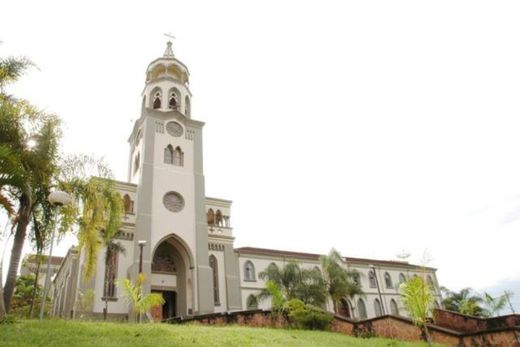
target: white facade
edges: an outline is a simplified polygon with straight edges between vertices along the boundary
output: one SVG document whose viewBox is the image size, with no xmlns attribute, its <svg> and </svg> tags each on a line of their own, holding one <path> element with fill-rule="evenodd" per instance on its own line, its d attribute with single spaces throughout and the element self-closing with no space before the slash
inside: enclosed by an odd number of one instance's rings
<svg viewBox="0 0 520 347">
<path fill-rule="evenodd" d="M 126 317 L 130 309 L 115 284 L 115 278 L 135 278 L 141 266 L 147 277 L 145 291 L 162 293 L 166 303 L 151 314 L 158 319 L 179 316 L 260 308 L 269 309 L 269 301 L 254 302 L 251 298 L 262 290 L 266 284 L 257 276 L 272 262 L 282 267 L 289 260 L 297 261 L 304 267 L 320 267 L 319 255 L 252 248 L 233 248 L 234 236 L 231 220 L 231 200 L 205 197 L 204 184 L 202 146 L 202 131 L 204 123 L 193 119 L 191 113 L 191 93 L 189 89 L 189 73 L 187 67 L 174 56 L 170 42 L 163 56 L 151 62 L 147 69 L 145 85 L 142 95 L 141 117 L 136 121 L 129 140 L 128 182 L 114 182 L 126 206 L 121 229 L 116 238 L 126 251 L 109 260 L 105 259 L 105 248 L 99 252 L 95 277 L 86 283 L 81 278 L 81 269 L 84 258 L 81 253 L 75 263 L 66 259 L 55 281 L 58 296 L 70 303 L 77 302 L 80 293 L 90 289 L 95 292 L 92 312 L 101 316 L 106 306 L 108 315 Z M 435 269 L 420 267 L 401 262 L 350 258 L 344 258 L 344 267 L 359 271 L 361 284 L 366 296 L 345 301 L 345 314 L 353 318 L 363 318 L 391 312 L 403 314 L 397 289 L 400 273 L 410 277 L 415 274 L 430 276 L 438 294 Z M 55 301 L 54 314 L 67 317 L 70 310 L 75 310 L 72 303 L 65 310 Z M 378 285 L 374 287 L 367 276 L 372 264 L 375 270 Z M 392 285 L 386 286 L 385 272 L 391 277 Z M 382 303 L 379 312 L 374 305 L 376 299 Z M 73 288 L 67 283 L 78 283 Z M 67 257 L 77 254 L 72 251 Z M 365 310 L 360 309 L 364 302 Z"/>
<path fill-rule="evenodd" d="M 384 314 L 392 314 L 407 316 L 407 312 L 402 306 L 399 291 L 400 275 L 407 279 L 413 276 L 420 276 L 431 282 L 435 295 L 435 306 L 440 308 L 441 296 L 435 273 L 435 269 L 413 265 L 406 262 L 392 261 L 383 261 L 372 259 L 346 258 L 342 260 L 345 269 L 354 270 L 359 273 L 359 279 L 364 295 L 345 300 L 346 306 L 340 309 L 342 314 L 348 317 L 356 319 L 370 318 Z M 241 276 L 241 301 L 244 309 L 251 308 L 248 304 L 250 296 L 257 296 L 265 286 L 265 282 L 260 278 L 259 273 L 265 270 L 271 263 L 275 263 L 278 267 L 282 267 L 291 260 L 300 263 L 300 267 L 310 269 L 316 266 L 322 271 L 319 259 L 320 255 L 304 253 L 281 251 L 246 247 L 237 249 Z M 271 303 L 268 299 L 257 303 L 259 308 L 268 309 Z M 245 266 L 249 263 L 254 265 L 254 275 L 252 280 Z M 375 271 L 377 281 L 369 281 L 369 271 Z M 364 305 L 366 314 L 360 313 L 360 300 Z M 326 309 L 333 311 L 330 299 Z M 380 302 L 380 311 L 376 312 L 376 302 Z M 385 281 L 385 274 L 389 276 L 390 282 Z"/>
</svg>

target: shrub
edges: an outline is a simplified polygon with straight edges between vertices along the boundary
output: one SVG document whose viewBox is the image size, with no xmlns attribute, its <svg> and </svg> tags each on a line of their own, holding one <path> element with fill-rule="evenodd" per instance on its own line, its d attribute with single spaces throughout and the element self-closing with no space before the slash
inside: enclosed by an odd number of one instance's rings
<svg viewBox="0 0 520 347">
<path fill-rule="evenodd" d="M 2 318 L 0 318 L 0 324 L 13 324 L 17 322 L 17 318 L 13 315 L 6 315 Z"/>
<path fill-rule="evenodd" d="M 317 307 L 304 303 L 300 300 L 295 299 L 287 302 L 285 307 L 289 318 L 297 328 L 315 330 L 326 330 L 328 329 L 333 318 L 333 315 Z"/>
</svg>

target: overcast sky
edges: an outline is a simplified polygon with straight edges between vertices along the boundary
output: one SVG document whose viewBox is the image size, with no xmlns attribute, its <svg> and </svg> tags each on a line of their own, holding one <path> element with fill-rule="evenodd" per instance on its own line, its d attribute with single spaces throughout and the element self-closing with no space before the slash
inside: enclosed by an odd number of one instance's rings
<svg viewBox="0 0 520 347">
<path fill-rule="evenodd" d="M 425 251 L 431 256 L 430 266 L 437 267 L 440 284 L 453 289 L 469 286 L 476 289 L 513 290 L 520 303 L 520 274 L 518 255 L 520 236 L 520 45 L 520 3 L 513 1 L 269 1 L 61 2 L 15 1 L 3 3 L 0 25 L 0 56 L 25 55 L 39 65 L 8 91 L 62 117 L 64 124 L 63 152 L 89 152 L 106 158 L 118 180 L 126 180 L 128 149 L 127 138 L 139 113 L 146 66 L 165 51 L 165 31 L 175 34 L 174 53 L 191 71 L 192 117 L 207 123 L 204 129 L 204 159 L 207 196 L 234 200 L 231 219 L 236 245 L 324 253 L 335 247 L 344 255 L 392 260 L 403 250 L 412 254 L 409 261 L 420 262 Z M 71 241 L 60 244 L 57 253 L 64 255 Z"/>
</svg>

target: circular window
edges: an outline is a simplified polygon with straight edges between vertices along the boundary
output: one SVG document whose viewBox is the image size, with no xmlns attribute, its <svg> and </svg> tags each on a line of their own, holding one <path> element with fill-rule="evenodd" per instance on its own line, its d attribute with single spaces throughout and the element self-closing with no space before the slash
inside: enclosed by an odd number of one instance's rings
<svg viewBox="0 0 520 347">
<path fill-rule="evenodd" d="M 166 125 L 166 130 L 171 136 L 178 137 L 182 136 L 183 132 L 183 128 L 179 123 L 175 122 L 168 122 Z"/>
<path fill-rule="evenodd" d="M 171 191 L 171 192 L 166 193 L 163 198 L 163 203 L 166 208 L 167 209 L 172 212 L 179 212 L 184 208 L 185 202 L 183 198 L 179 193 Z"/>
</svg>

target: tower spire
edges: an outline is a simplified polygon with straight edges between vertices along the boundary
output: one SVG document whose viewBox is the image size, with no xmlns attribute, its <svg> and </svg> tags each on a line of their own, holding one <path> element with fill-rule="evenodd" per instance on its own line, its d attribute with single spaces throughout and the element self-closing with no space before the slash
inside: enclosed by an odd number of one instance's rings
<svg viewBox="0 0 520 347">
<path fill-rule="evenodd" d="M 163 57 L 168 58 L 174 58 L 174 55 L 172 47 L 172 40 L 176 38 L 170 33 L 165 33 L 164 36 L 168 37 L 167 46 L 165 51 L 163 55 Z"/>
</svg>

